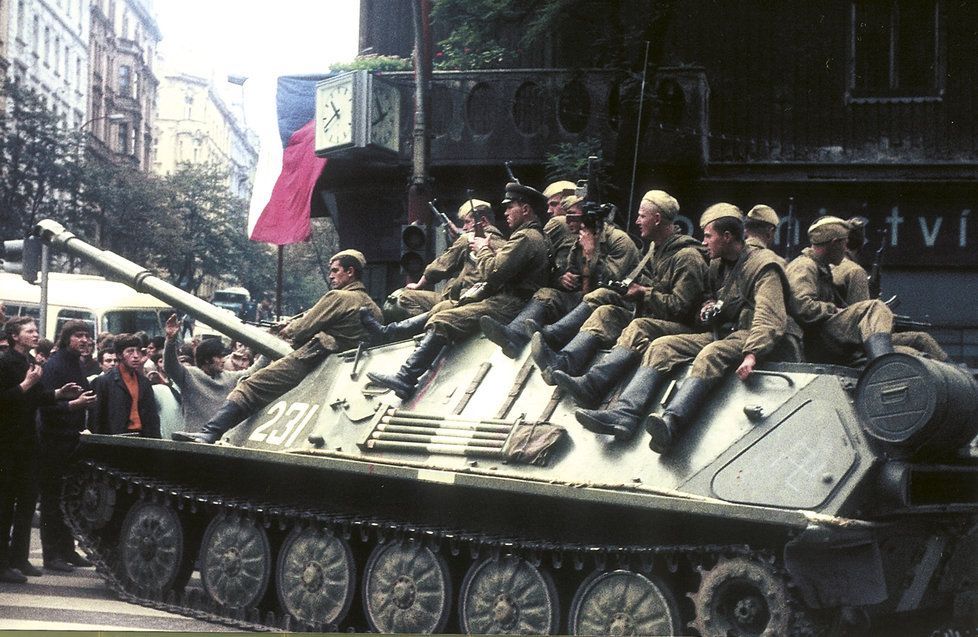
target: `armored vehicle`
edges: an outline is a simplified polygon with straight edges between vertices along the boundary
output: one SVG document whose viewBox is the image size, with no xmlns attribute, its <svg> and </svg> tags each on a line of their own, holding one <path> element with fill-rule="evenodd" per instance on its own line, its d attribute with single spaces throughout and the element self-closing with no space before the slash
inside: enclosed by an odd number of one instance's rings
<svg viewBox="0 0 978 637">
<path fill-rule="evenodd" d="M 741 636 L 864 633 L 872 626 L 902 634 L 974 627 L 978 592 L 978 458 L 969 446 L 978 426 L 978 385 L 970 374 L 956 367 L 902 354 L 885 355 L 862 369 L 806 364 L 768 364 L 743 383 L 731 375 L 703 405 L 698 419 L 675 449 L 662 457 L 649 450 L 643 435 L 623 443 L 592 434 L 575 423 L 573 403 L 543 381 L 528 356 L 512 361 L 482 337 L 456 345 L 435 362 L 412 399 L 403 402 L 367 381 L 366 371 L 396 369 L 413 345 L 410 341 L 332 355 L 300 385 L 212 445 L 86 434 L 65 489 L 65 509 L 82 545 L 111 585 L 130 600 L 249 627 L 406 632 Z M 53 244 L 72 251 L 74 238 L 51 231 L 41 233 Z M 674 391 L 681 373 L 658 396 L 657 406 Z M 201 585 L 187 585 L 196 568 Z"/>
</svg>

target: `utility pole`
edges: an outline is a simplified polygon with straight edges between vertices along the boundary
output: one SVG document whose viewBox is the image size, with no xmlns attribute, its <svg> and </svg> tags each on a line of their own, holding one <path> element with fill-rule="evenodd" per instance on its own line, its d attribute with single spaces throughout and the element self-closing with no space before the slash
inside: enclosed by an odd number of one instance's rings
<svg viewBox="0 0 978 637">
<path fill-rule="evenodd" d="M 430 109 L 429 97 L 432 72 L 432 51 L 430 21 L 430 0 L 414 0 L 413 5 L 414 31 L 414 54 L 415 88 L 413 142 L 413 169 L 408 195 L 408 223 L 421 223 L 431 226 L 431 213 L 428 204 L 430 197 L 429 169 L 430 161 L 430 145 L 428 133 L 428 125 Z"/>
</svg>

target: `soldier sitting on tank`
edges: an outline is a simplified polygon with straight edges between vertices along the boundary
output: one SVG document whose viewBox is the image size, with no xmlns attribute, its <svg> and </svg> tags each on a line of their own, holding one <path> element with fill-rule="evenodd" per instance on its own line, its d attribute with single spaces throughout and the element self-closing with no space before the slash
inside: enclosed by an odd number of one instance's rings
<svg viewBox="0 0 978 637">
<path fill-rule="evenodd" d="M 550 242 L 552 251 L 552 257 L 556 258 L 563 245 L 566 252 L 576 239 L 575 235 L 569 231 L 565 218 L 566 208 L 563 204 L 565 198 L 576 195 L 576 186 L 573 182 L 566 180 L 559 180 L 548 185 L 543 194 L 547 201 L 547 217 L 542 230 Z"/>
<path fill-rule="evenodd" d="M 653 341 L 646 351 L 641 365 L 614 403 L 605 410 L 578 409 L 576 413 L 577 420 L 591 431 L 602 431 L 624 437 L 636 429 L 650 407 L 656 392 L 676 366 L 692 360 L 690 373 L 670 400 L 661 416 L 649 416 L 645 426 L 651 437 L 650 448 L 661 454 L 669 451 L 689 423 L 697 407 L 730 368 L 740 361 L 735 373 L 742 381 L 748 378 L 759 361 L 773 350 L 786 325 L 786 282 L 784 273 L 771 251 L 747 246 L 744 241 L 742 211 L 731 203 L 718 203 L 708 208 L 699 220 L 704 232 L 703 242 L 711 256 L 707 285 L 707 300 L 700 309 L 699 318 L 706 330 L 699 333 L 662 336 Z"/>
<path fill-rule="evenodd" d="M 708 259 L 705 248 L 693 238 L 680 232 L 674 221 L 675 213 L 663 215 L 663 208 L 647 202 L 640 206 L 636 225 L 652 251 L 645 273 L 644 283 L 632 283 L 628 294 L 637 300 L 637 317 L 627 323 L 608 355 L 595 365 L 586 368 L 586 363 L 603 343 L 601 337 L 588 329 L 591 324 L 617 323 L 623 313 L 618 306 L 605 306 L 598 308 L 585 324 L 581 332 L 560 353 L 552 354 L 541 336 L 535 335 L 534 356 L 544 353 L 537 365 L 548 364 L 553 382 L 563 389 L 582 407 L 595 407 L 613 387 L 636 366 L 649 345 L 657 338 L 669 334 L 681 334 L 693 331 L 695 315 L 701 304 L 708 268 Z M 592 429 L 595 433 L 614 434 L 619 439 L 632 437 L 635 428 L 602 427 Z"/>
<path fill-rule="evenodd" d="M 479 321 L 484 334 L 501 348 L 506 357 L 516 358 L 529 341 L 534 330 L 563 316 L 580 304 L 584 295 L 599 287 L 602 282 L 622 279 L 634 268 L 640 258 L 635 244 L 627 234 L 604 220 L 605 211 L 585 202 L 581 197 L 572 194 L 561 202 L 566 211 L 565 219 L 572 234 L 578 235 L 568 254 L 555 270 L 549 287 L 540 289 L 518 315 L 508 324 L 503 324 L 490 317 L 484 317 Z"/>
<path fill-rule="evenodd" d="M 375 317 L 381 317 L 380 310 L 368 295 L 361 279 L 366 260 L 361 252 L 354 250 L 342 250 L 330 259 L 329 281 L 331 289 L 308 311 L 294 318 L 280 330 L 279 335 L 290 341 L 296 349 L 288 355 L 255 372 L 235 386 L 215 415 L 204 425 L 201 432 L 175 432 L 172 439 L 214 443 L 226 432 L 295 386 L 330 354 L 353 348 L 366 337 L 359 315 L 360 308 L 364 306 L 372 307 Z"/>
<path fill-rule="evenodd" d="M 485 278 L 458 301 L 443 301 L 434 307 L 425 327 L 425 334 L 399 371 L 392 375 L 369 372 L 368 376 L 374 383 L 393 389 L 398 398 L 407 399 L 414 394 L 419 379 L 430 367 L 444 347 L 478 331 L 480 317 L 489 316 L 501 321 L 510 321 L 535 292 L 546 284 L 549 274 L 549 243 L 542 231 L 538 216 L 545 210 L 546 200 L 541 193 L 529 187 L 510 182 L 506 187 L 504 200 L 506 220 L 513 233 L 501 247 L 494 247 L 487 237 L 473 238 L 470 247 Z"/>
<path fill-rule="evenodd" d="M 866 243 L 865 234 L 866 218 L 857 216 L 846 220 L 850 227 L 845 256 L 839 264 L 831 267 L 833 282 L 841 298 L 847 306 L 872 298 L 867 271 L 857 261 L 859 251 Z M 892 343 L 896 351 L 911 354 L 923 354 L 938 361 L 947 362 L 949 357 L 932 336 L 926 332 L 906 330 L 908 331 L 894 331 L 892 335 Z"/>
<path fill-rule="evenodd" d="M 361 320 L 374 343 L 385 343 L 404 339 L 422 332 L 433 307 L 443 300 L 459 300 L 460 294 L 482 279 L 476 260 L 469 247 L 476 236 L 485 236 L 496 249 L 506 243 L 501 233 L 495 226 L 495 215 L 489 203 L 478 199 L 464 202 L 457 213 L 463 222 L 463 232 L 449 248 L 427 266 L 419 282 L 408 284 L 397 296 L 397 303 L 400 309 L 408 314 L 409 318 L 383 325 L 375 319 L 371 307 L 361 308 Z M 440 292 L 425 288 L 442 281 L 447 281 Z"/>
<path fill-rule="evenodd" d="M 658 335 L 689 331 L 702 299 L 707 267 L 703 249 L 696 240 L 680 231 L 673 221 L 680 210 L 678 202 L 664 191 L 649 191 L 643 197 L 638 210 L 636 225 L 641 236 L 648 246 L 642 259 L 629 274 L 631 281 L 623 295 L 610 289 L 599 289 L 585 296 L 584 301 L 566 317 L 533 335 L 531 352 L 547 383 L 555 385 L 558 371 L 565 382 L 561 386 L 569 390 L 581 406 L 590 406 L 636 364 L 642 350 Z M 612 351 L 600 364 L 591 368 L 586 376 L 573 378 L 587 369 L 587 365 L 598 350 L 613 345 Z M 633 312 L 640 320 L 633 320 Z"/>
</svg>

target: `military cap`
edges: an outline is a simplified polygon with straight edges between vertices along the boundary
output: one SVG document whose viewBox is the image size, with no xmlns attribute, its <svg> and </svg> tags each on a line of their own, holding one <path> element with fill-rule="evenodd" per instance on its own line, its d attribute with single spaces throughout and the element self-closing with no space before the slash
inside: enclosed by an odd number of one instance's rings
<svg viewBox="0 0 978 637">
<path fill-rule="evenodd" d="M 553 196 L 570 191 L 572 192 L 576 190 L 576 184 L 567 180 L 562 180 L 551 183 L 542 193 L 545 198 L 549 200 Z"/>
<path fill-rule="evenodd" d="M 808 237 L 811 244 L 821 244 L 829 242 L 836 239 L 847 239 L 849 234 L 850 227 L 849 223 L 840 218 L 832 216 L 824 216 L 815 221 L 808 229 Z"/>
<path fill-rule="evenodd" d="M 560 204 L 561 208 L 566 212 L 569 212 L 572 207 L 584 201 L 584 198 L 576 195 L 569 195 L 561 199 Z"/>
<path fill-rule="evenodd" d="M 674 219 L 680 209 L 679 203 L 675 198 L 664 191 L 660 190 L 650 190 L 643 195 L 642 199 L 642 203 L 649 203 L 655 206 L 663 216 L 669 219 Z"/>
<path fill-rule="evenodd" d="M 491 204 L 485 201 L 476 199 L 469 200 L 466 200 L 458 209 L 458 215 L 460 219 L 464 219 L 475 210 L 483 208 L 491 208 Z"/>
<path fill-rule="evenodd" d="M 718 219 L 728 217 L 743 221 L 743 213 L 737 206 L 727 203 L 718 203 L 709 207 L 702 213 L 699 224 L 701 229 L 706 227 L 709 224 Z"/>
<path fill-rule="evenodd" d="M 868 224 L 868 219 L 864 216 L 855 216 L 845 220 L 849 225 L 851 230 L 861 229 L 865 228 Z"/>
<path fill-rule="evenodd" d="M 362 252 L 354 249 L 344 249 L 335 254 L 330 258 L 330 262 L 334 261 L 343 257 L 351 257 L 360 263 L 361 270 L 366 264 L 366 259 Z"/>
<path fill-rule="evenodd" d="M 774 209 L 764 204 L 757 204 L 749 210 L 746 216 L 749 220 L 764 222 L 776 227 L 779 223 L 779 217 Z"/>
<path fill-rule="evenodd" d="M 511 182 L 506 185 L 504 198 L 502 204 L 507 204 L 513 201 L 524 202 L 539 210 L 545 209 L 547 200 L 545 196 L 534 188 L 517 183 Z"/>
</svg>

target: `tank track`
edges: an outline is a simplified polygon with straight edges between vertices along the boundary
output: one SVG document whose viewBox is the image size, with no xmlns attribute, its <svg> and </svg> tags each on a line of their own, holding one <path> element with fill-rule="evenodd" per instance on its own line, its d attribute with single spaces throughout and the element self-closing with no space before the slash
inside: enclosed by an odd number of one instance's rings
<svg viewBox="0 0 978 637">
<path fill-rule="evenodd" d="M 148 501 L 195 514 L 216 515 L 225 511 L 260 522 L 266 528 L 284 530 L 296 524 L 315 525 L 330 529 L 345 540 L 358 539 L 362 544 L 381 543 L 397 538 L 413 538 L 433 550 L 456 557 L 468 553 L 473 563 L 482 556 L 515 555 L 538 567 L 543 563 L 556 571 L 569 568 L 582 573 L 590 565 L 596 572 L 619 568 L 647 573 L 655 570 L 685 583 L 685 596 L 677 592 L 684 631 L 695 628 L 691 608 L 696 601 L 696 586 L 703 574 L 723 559 L 744 558 L 768 565 L 793 589 L 770 551 L 754 549 L 746 545 L 670 545 L 642 546 L 588 545 L 538 541 L 526 538 L 493 536 L 454 529 L 419 526 L 403 522 L 329 512 L 306 507 L 231 499 L 214 492 L 121 470 L 89 460 L 76 464 L 66 479 L 63 503 L 64 515 L 76 538 L 110 588 L 124 601 L 205 621 L 217 623 L 248 631 L 331 632 L 349 628 L 350 617 L 342 625 L 302 622 L 283 611 L 222 608 L 201 589 L 171 590 L 163 594 L 143 589 L 133 589 L 122 576 L 113 545 L 106 545 L 78 514 L 85 485 L 101 483 L 135 502 Z M 813 622 L 792 593 L 786 609 L 795 619 L 790 635 L 809 637 L 825 634 L 824 622 Z M 116 525 L 125 512 L 115 511 Z M 566 621 L 566 608 L 561 604 L 562 621 Z"/>
</svg>

